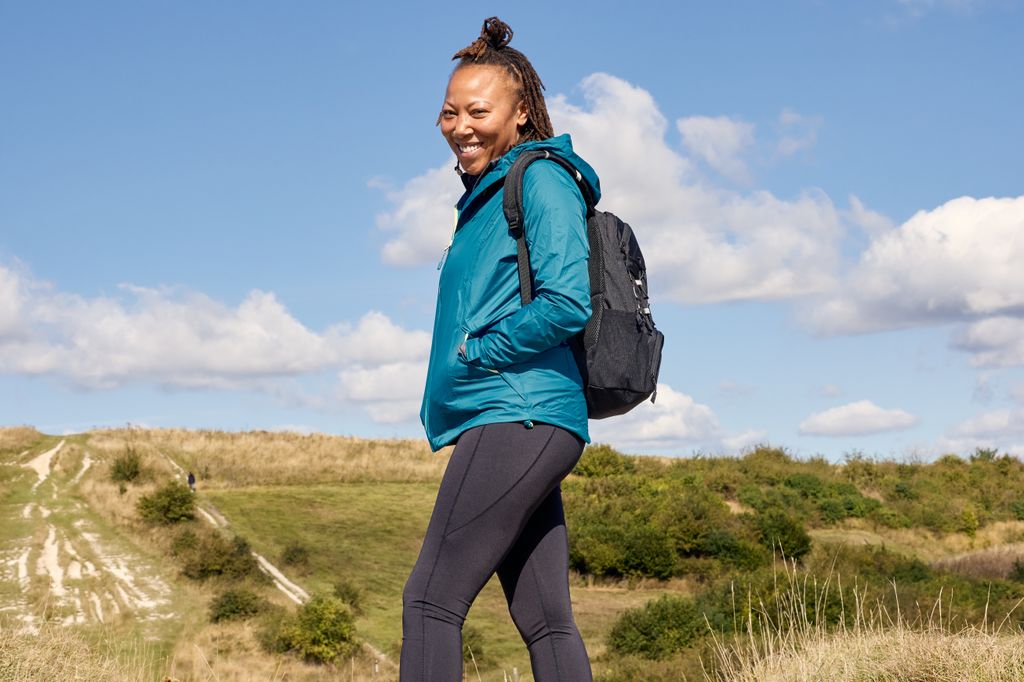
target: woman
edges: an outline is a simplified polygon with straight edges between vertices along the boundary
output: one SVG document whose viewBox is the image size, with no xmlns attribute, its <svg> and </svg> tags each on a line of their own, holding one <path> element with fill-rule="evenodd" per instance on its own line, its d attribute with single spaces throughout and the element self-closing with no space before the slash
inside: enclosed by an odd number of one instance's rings
<svg viewBox="0 0 1024 682">
<path fill-rule="evenodd" d="M 440 682 L 462 680 L 461 628 L 474 598 L 497 571 L 513 620 L 529 649 L 534 678 L 541 682 L 592 680 L 587 653 L 573 619 L 568 582 L 568 544 L 559 483 L 574 468 L 589 437 L 582 383 L 567 339 L 583 328 L 590 314 L 585 202 L 574 180 L 554 162 L 543 160 L 530 164 L 524 178 L 524 226 L 530 253 L 533 301 L 521 306 L 515 243 L 502 211 L 502 182 L 515 157 L 529 149 L 554 151 L 573 163 L 599 198 L 599 182 L 592 168 L 573 152 L 569 135 L 554 137 L 538 76 L 525 56 L 508 45 L 513 31 L 497 18 L 486 19 L 480 38 L 453 56 L 459 61 L 450 78 L 438 124 L 457 159 L 456 166 L 466 190 L 456 207 L 456 228 L 442 262 L 433 337 L 421 416 L 432 450 L 456 443 L 443 478 L 421 551 L 403 592 L 403 639 L 400 680 Z"/>
</svg>

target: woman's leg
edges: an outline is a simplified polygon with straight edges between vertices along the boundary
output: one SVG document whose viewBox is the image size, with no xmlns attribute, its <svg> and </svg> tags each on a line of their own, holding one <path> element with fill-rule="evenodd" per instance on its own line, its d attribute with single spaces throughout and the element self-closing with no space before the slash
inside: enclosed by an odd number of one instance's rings
<svg viewBox="0 0 1024 682">
<path fill-rule="evenodd" d="M 532 672 L 538 682 L 565 680 L 589 682 L 592 678 L 587 652 L 573 618 L 568 579 L 568 539 L 563 510 L 560 487 L 556 487 L 536 510 L 497 572 L 513 619 L 530 652 Z"/>
<path fill-rule="evenodd" d="M 443 477 L 420 553 L 403 592 L 403 644 L 399 677 L 402 682 L 455 682 L 462 679 L 462 624 L 475 597 L 504 560 L 534 512 L 576 464 L 582 451 L 582 441 L 569 431 L 542 423 L 529 430 L 519 423 L 501 423 L 471 429 L 460 437 Z M 565 680 L 584 679 L 571 670 Z"/>
</svg>

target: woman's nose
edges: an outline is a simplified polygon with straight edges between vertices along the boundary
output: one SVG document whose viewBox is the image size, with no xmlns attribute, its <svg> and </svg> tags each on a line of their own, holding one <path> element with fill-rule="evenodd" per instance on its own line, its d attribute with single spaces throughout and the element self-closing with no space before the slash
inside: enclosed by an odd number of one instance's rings
<svg viewBox="0 0 1024 682">
<path fill-rule="evenodd" d="M 456 119 L 454 131 L 454 135 L 461 137 L 466 135 L 472 132 L 471 124 L 471 120 L 468 116 L 460 115 Z"/>
</svg>

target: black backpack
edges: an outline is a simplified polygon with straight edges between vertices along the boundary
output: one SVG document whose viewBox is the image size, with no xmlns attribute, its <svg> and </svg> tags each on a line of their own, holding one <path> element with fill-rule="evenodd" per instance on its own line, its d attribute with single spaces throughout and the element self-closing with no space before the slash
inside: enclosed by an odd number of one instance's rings
<svg viewBox="0 0 1024 682">
<path fill-rule="evenodd" d="M 569 341 L 583 380 L 589 418 L 600 419 L 625 413 L 649 398 L 654 403 L 664 335 L 655 328 L 648 301 L 645 260 L 630 226 L 611 213 L 595 210 L 595 201 L 590 189 L 574 166 L 562 157 L 547 151 L 530 151 L 519 155 L 504 180 L 503 210 L 512 235 L 517 241 L 521 302 L 525 306 L 533 299 L 528 250 L 522 223 L 523 209 L 523 177 L 529 164 L 542 158 L 559 163 L 576 181 L 587 205 L 587 227 L 590 249 L 589 268 L 592 314 L 584 329 Z"/>
</svg>

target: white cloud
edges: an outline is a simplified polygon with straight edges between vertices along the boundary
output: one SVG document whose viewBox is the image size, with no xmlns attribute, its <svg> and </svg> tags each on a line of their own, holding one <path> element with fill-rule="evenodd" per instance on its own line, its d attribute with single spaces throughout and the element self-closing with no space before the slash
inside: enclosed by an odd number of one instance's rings
<svg viewBox="0 0 1024 682">
<path fill-rule="evenodd" d="M 426 361 L 419 362 L 393 362 L 374 367 L 356 367 L 343 370 L 340 375 L 343 396 L 348 399 L 365 404 L 374 420 L 383 423 L 392 423 L 410 421 L 417 418 L 426 377 Z"/>
<path fill-rule="evenodd" d="M 48 285 L 0 265 L 0 312 L 3 324 L 0 340 L 0 372 L 12 374 L 53 375 L 83 388 L 100 389 L 141 382 L 180 388 L 243 388 L 269 393 L 286 403 L 330 410 L 332 403 L 327 397 L 306 395 L 292 380 L 338 370 L 341 383 L 340 397 L 348 403 L 366 405 L 373 417 L 386 421 L 409 418 L 409 411 L 380 406 L 390 398 L 410 400 L 423 386 L 422 366 L 429 351 L 430 335 L 425 331 L 403 329 L 381 312 L 371 311 L 354 323 L 335 324 L 322 332 L 313 331 L 294 318 L 272 293 L 253 290 L 235 307 L 196 292 L 123 285 L 120 296 L 85 297 L 56 291 Z M 411 368 L 402 379 L 374 387 L 373 380 L 394 375 L 397 368 Z"/>
<path fill-rule="evenodd" d="M 693 116 L 679 119 L 676 124 L 685 145 L 692 155 L 701 159 L 723 176 L 736 182 L 745 183 L 750 182 L 750 175 L 741 154 L 754 143 L 754 126 L 749 123 L 724 116 L 713 117 L 703 116 Z"/>
<path fill-rule="evenodd" d="M 800 151 L 808 149 L 816 143 L 817 133 L 823 122 L 822 118 L 818 116 L 809 116 L 801 114 L 791 109 L 786 108 L 780 114 L 778 122 L 781 134 L 776 146 L 776 153 L 783 157 L 790 157 L 795 155 Z"/>
<path fill-rule="evenodd" d="M 841 289 L 808 311 L 807 316 L 813 327 L 824 333 L 856 333 L 969 320 L 1002 315 L 1019 315 L 1024 309 L 1024 238 L 1024 196 L 1014 198 L 983 198 L 959 197 L 929 211 L 920 211 L 897 229 L 885 232 L 871 243 Z M 974 330 L 982 337 L 981 344 L 1000 333 L 999 324 L 988 329 Z"/>
<path fill-rule="evenodd" d="M 748 430 L 741 433 L 722 438 L 722 443 L 730 453 L 739 453 L 753 446 L 766 442 L 767 432 L 760 430 Z"/>
<path fill-rule="evenodd" d="M 892 230 L 895 226 L 890 218 L 880 213 L 868 209 L 859 198 L 851 194 L 848 198 L 850 208 L 841 212 L 849 223 L 860 228 L 871 238 L 877 238 Z"/>
<path fill-rule="evenodd" d="M 978 367 L 1002 367 L 1024 365 L 1024 319 L 1004 316 L 997 316 L 972 323 L 953 335 L 953 345 L 962 350 L 972 353 L 971 364 Z"/>
<path fill-rule="evenodd" d="M 964 421 L 949 430 L 939 443 L 940 447 L 946 452 L 971 453 L 976 448 L 994 448 L 1013 454 L 1024 455 L 1024 408 L 997 410 L 982 414 Z"/>
<path fill-rule="evenodd" d="M 11 339 L 23 332 L 22 309 L 25 294 L 22 290 L 21 278 L 13 271 L 0 266 L 0 342 L 6 339 Z"/>
<path fill-rule="evenodd" d="M 752 299 L 778 299 L 831 291 L 838 262 L 837 244 L 843 232 L 842 217 L 826 194 L 809 188 L 792 200 L 781 199 L 764 190 L 744 194 L 710 185 L 688 159 L 666 142 L 668 123 L 649 92 L 608 74 L 596 73 L 581 81 L 584 105 L 571 104 L 564 95 L 556 95 L 547 102 L 556 130 L 571 130 L 576 150 L 598 170 L 605 195 L 600 207 L 617 213 L 636 228 L 651 270 L 652 288 L 658 296 L 691 303 Z M 451 207 L 463 187 L 446 164 L 408 182 L 402 189 L 389 195 L 393 209 L 378 216 L 378 226 L 398 233 L 383 250 L 384 261 L 396 264 L 435 263 L 448 239 L 452 222 Z"/>
<path fill-rule="evenodd" d="M 453 170 L 454 164 L 446 163 L 406 182 L 402 189 L 387 192 L 387 199 L 396 206 L 394 210 L 377 214 L 377 228 L 398 233 L 384 245 L 381 255 L 384 262 L 390 265 L 409 266 L 427 263 L 439 258 L 451 235 L 454 225 L 453 208 L 464 188 Z"/>
<path fill-rule="evenodd" d="M 626 414 L 607 420 L 592 421 L 590 426 L 592 441 L 607 443 L 619 448 L 630 449 L 681 447 L 687 445 L 705 445 L 718 442 L 721 434 L 717 418 L 710 407 L 696 402 L 691 396 L 676 391 L 666 384 L 659 384 L 655 403 L 646 402 Z"/>
<path fill-rule="evenodd" d="M 915 425 L 918 421 L 917 417 L 899 409 L 884 409 L 867 400 L 862 400 L 813 414 L 803 421 L 799 427 L 800 433 L 806 435 L 841 436 L 863 435 L 909 428 Z"/>
</svg>

